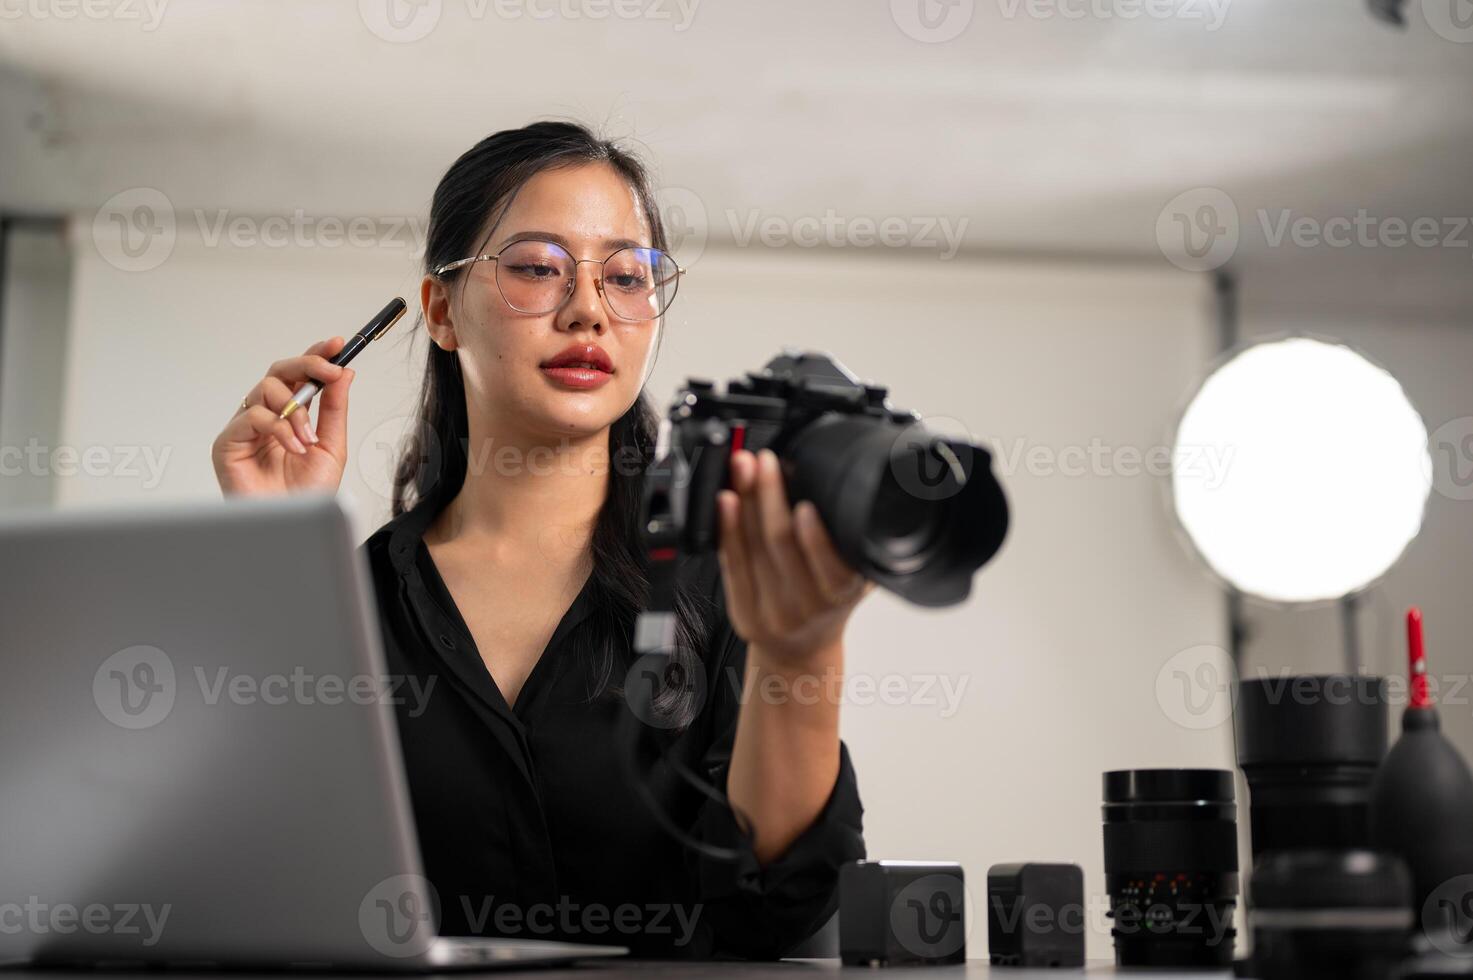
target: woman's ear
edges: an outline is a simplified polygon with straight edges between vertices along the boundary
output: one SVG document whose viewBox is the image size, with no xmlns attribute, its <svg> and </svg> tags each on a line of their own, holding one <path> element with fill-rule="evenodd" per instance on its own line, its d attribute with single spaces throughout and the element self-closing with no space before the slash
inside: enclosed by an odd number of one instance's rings
<svg viewBox="0 0 1473 980">
<path fill-rule="evenodd" d="M 434 343 L 445 351 L 457 350 L 458 344 L 451 313 L 450 289 L 451 285 L 432 275 L 428 275 L 423 278 L 421 289 L 421 300 L 427 329 Z"/>
</svg>

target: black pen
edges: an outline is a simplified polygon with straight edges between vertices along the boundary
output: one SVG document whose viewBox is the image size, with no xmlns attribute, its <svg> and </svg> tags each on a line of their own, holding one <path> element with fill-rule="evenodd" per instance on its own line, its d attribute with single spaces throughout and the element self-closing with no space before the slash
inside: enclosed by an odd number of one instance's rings
<svg viewBox="0 0 1473 980">
<path fill-rule="evenodd" d="M 403 297 L 396 297 L 368 322 L 366 326 L 346 342 L 342 349 L 329 362 L 339 366 L 346 366 L 361 350 L 388 331 L 406 311 L 407 305 Z M 306 406 L 321 389 L 321 385 L 313 380 L 309 380 L 294 392 L 289 401 L 279 415 L 279 419 L 286 419 L 300 407 Z"/>
</svg>

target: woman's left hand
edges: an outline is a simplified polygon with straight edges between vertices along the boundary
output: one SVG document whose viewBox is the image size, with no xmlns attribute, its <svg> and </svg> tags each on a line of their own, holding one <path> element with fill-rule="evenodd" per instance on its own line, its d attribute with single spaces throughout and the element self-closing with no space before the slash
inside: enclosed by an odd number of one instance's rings
<svg viewBox="0 0 1473 980">
<path fill-rule="evenodd" d="M 790 508 L 776 455 L 769 449 L 755 455 L 743 449 L 733 454 L 730 464 L 732 488 L 718 494 L 720 543 L 719 558 L 725 584 L 728 617 L 736 633 L 780 665 L 799 667 L 839 644 L 851 612 L 874 586 L 840 557 L 814 505 L 808 500 Z"/>
</svg>

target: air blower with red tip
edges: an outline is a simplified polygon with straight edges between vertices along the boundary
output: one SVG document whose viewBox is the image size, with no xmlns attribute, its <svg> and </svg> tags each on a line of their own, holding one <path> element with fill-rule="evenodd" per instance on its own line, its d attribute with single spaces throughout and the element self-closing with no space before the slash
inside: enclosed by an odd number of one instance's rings
<svg viewBox="0 0 1473 980">
<path fill-rule="evenodd" d="M 1370 828 L 1375 847 L 1398 854 L 1413 874 L 1415 909 L 1429 938 L 1447 938 L 1466 930 L 1456 906 L 1463 888 L 1451 903 L 1428 902 L 1441 889 L 1458 888 L 1458 879 L 1473 875 L 1473 776 L 1461 755 L 1440 731 L 1439 715 L 1429 694 L 1420 609 L 1412 607 L 1406 617 L 1410 667 L 1410 695 L 1403 717 L 1401 736 L 1381 764 L 1372 785 L 1370 799 Z M 1461 883 L 1473 886 L 1473 877 Z"/>
</svg>

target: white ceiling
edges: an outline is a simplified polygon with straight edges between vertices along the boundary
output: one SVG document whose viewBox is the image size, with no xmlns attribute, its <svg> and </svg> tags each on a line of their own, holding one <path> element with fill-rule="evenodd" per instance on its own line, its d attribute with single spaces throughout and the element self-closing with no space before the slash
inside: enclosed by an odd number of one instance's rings
<svg viewBox="0 0 1473 980">
<path fill-rule="evenodd" d="M 226 207 L 254 213 L 421 214 L 445 165 L 482 135 L 547 115 L 573 116 L 645 144 L 663 183 L 700 204 L 712 242 L 726 242 L 755 215 L 965 220 L 966 248 L 1158 257 L 1155 226 L 1164 204 L 1184 191 L 1205 186 L 1225 190 L 1244 217 L 1239 263 L 1287 261 L 1283 249 L 1267 250 L 1253 215 L 1260 207 L 1318 215 L 1473 215 L 1473 43 L 1445 25 L 1446 5 L 1469 0 L 1410 0 L 1405 31 L 1373 20 L 1362 0 L 604 0 L 258 0 L 166 0 L 153 30 L 146 0 L 87 0 L 118 16 L 60 18 L 73 0 L 3 0 L 0 11 L 32 11 L 0 23 L 0 205 L 28 210 L 86 209 L 131 186 L 158 187 L 176 207 Z M 419 40 L 391 43 L 372 32 L 390 2 L 434 20 Z M 916 16 L 922 5 L 960 30 L 946 42 L 919 41 Z M 1163 5 L 1179 7 L 1171 17 L 1123 15 Z M 1394 256 L 1409 268 L 1429 261 L 1424 251 Z M 593 18 L 609 9 L 644 10 L 647 16 Z"/>
</svg>

